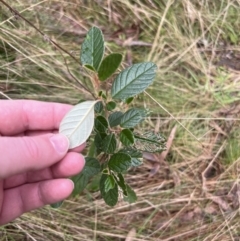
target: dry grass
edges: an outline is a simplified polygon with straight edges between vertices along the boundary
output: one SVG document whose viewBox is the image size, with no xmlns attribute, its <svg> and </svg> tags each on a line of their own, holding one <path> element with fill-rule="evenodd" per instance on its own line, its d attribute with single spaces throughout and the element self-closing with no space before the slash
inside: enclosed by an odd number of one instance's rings
<svg viewBox="0 0 240 241">
<path fill-rule="evenodd" d="M 53 210 L 48 207 L 26 214 L 12 223 L 0 229 L 0 240 L 103 240 L 150 241 L 162 240 L 167 241 L 194 240 L 199 241 L 228 240 L 235 241 L 240 240 L 240 229 L 238 219 L 239 199 L 240 191 L 238 182 L 240 154 L 240 134 L 239 127 L 240 113 L 239 92 L 240 88 L 239 71 L 226 67 L 220 68 L 217 64 L 222 55 L 228 53 L 230 49 L 239 54 L 239 46 L 240 0 L 184 0 L 180 1 L 166 0 L 131 0 L 85 1 L 81 0 L 61 1 L 49 1 L 20 0 L 8 2 L 51 38 L 78 58 L 80 45 L 87 31 L 92 25 L 96 25 L 102 29 L 106 39 L 108 51 L 121 51 L 126 65 L 145 60 L 150 60 L 156 63 L 159 68 L 157 79 L 148 91 L 151 97 L 156 98 L 155 103 L 147 94 L 139 96 L 139 100 L 153 111 L 152 117 L 147 120 L 147 128 L 156 128 L 156 124 L 167 137 L 174 126 L 178 126 L 171 150 L 155 175 L 148 176 L 156 167 L 155 163 L 147 161 L 139 168 L 131 170 L 127 177 L 128 181 L 138 194 L 138 201 L 131 205 L 121 202 L 114 208 L 106 207 L 97 192 L 86 192 L 78 198 L 68 200 L 60 210 Z M 2 6 L 0 20 L 0 90 L 3 98 L 20 98 L 77 103 L 80 98 L 90 98 L 69 75 L 63 57 L 64 56 L 73 75 L 83 82 L 87 81 L 85 74 L 71 58 L 58 50 L 46 41 L 33 29 L 21 20 L 15 20 L 9 11 Z M 181 127 L 177 120 L 186 128 Z"/>
</svg>

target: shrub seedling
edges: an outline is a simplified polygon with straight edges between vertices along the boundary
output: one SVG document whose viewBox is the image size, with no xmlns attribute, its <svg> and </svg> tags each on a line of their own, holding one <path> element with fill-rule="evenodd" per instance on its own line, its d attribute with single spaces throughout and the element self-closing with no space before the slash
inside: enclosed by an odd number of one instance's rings
<svg viewBox="0 0 240 241">
<path fill-rule="evenodd" d="M 93 176 L 101 174 L 99 186 L 102 197 L 106 203 L 111 206 L 116 205 L 119 196 L 119 192 L 121 192 L 125 200 L 131 203 L 136 201 L 136 195 L 129 185 L 125 182 L 123 174 L 131 167 L 135 167 L 141 164 L 142 152 L 160 152 L 165 149 L 165 139 L 159 134 L 154 134 L 153 132 L 139 133 L 134 130 L 137 125 L 144 120 L 148 113 L 144 108 L 130 108 L 129 104 L 133 101 L 135 96 L 143 92 L 153 81 L 155 77 L 157 66 L 152 62 L 137 63 L 123 70 L 119 73 L 115 74 L 118 70 L 122 60 L 122 55 L 117 53 L 110 54 L 104 58 L 104 39 L 101 30 L 96 27 L 92 27 L 88 32 L 81 48 L 80 59 L 83 66 L 90 72 L 92 85 L 94 90 L 93 96 L 97 96 L 95 100 L 82 102 L 73 107 L 70 111 L 63 119 L 60 125 L 60 132 L 68 137 L 71 149 L 82 144 L 90 137 L 90 146 L 83 171 L 72 178 L 75 184 L 73 196 L 77 195 L 83 191 Z M 124 111 L 119 107 L 126 106 Z M 52 206 L 59 206 L 59 203 Z"/>
</svg>

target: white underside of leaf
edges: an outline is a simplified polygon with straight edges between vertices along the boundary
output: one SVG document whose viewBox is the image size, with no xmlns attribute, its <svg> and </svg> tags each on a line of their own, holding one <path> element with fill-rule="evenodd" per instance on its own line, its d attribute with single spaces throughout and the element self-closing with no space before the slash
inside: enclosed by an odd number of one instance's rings
<svg viewBox="0 0 240 241">
<path fill-rule="evenodd" d="M 69 149 L 75 148 L 76 147 L 82 144 L 87 140 L 91 133 L 94 125 L 94 106 L 96 102 L 97 101 L 85 101 L 75 106 L 67 113 L 63 119 L 60 124 L 59 132 L 64 135 L 68 137 L 70 145 L 69 144 Z"/>
</svg>

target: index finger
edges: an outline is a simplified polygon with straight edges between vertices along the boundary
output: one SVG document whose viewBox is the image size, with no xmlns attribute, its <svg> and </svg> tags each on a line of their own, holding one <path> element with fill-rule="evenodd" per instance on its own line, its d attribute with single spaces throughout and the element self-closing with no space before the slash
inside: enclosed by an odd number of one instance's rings
<svg viewBox="0 0 240 241">
<path fill-rule="evenodd" d="M 29 130 L 51 130 L 58 129 L 61 121 L 66 113 L 73 107 L 67 104 L 63 104 L 50 102 L 45 102 L 29 100 L 0 100 L 0 133 L 3 135 L 15 135 L 23 132 Z"/>
</svg>

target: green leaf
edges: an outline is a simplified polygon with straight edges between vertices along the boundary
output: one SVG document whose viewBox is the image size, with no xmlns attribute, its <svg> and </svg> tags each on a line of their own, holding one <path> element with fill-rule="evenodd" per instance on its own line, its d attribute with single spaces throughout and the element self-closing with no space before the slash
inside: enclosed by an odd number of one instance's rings
<svg viewBox="0 0 240 241">
<path fill-rule="evenodd" d="M 90 178 L 97 174 L 101 171 L 101 167 L 97 159 L 90 157 L 86 157 L 86 162 L 83 171 L 79 174 L 71 178 L 74 183 L 74 189 L 72 195 L 75 196 L 82 192 L 87 185 L 89 181 Z"/>
<path fill-rule="evenodd" d="M 149 116 L 150 113 L 151 112 L 145 109 L 140 108 L 136 108 L 134 109 L 138 111 L 142 118 L 143 119 L 144 119 L 148 116 Z"/>
<path fill-rule="evenodd" d="M 127 193 L 125 181 L 123 175 L 120 173 L 118 173 L 118 179 L 117 183 L 122 190 L 124 195 L 127 196 Z"/>
<path fill-rule="evenodd" d="M 136 149 L 140 151 L 147 152 L 160 152 L 166 150 L 166 139 L 160 134 L 155 134 L 155 133 L 150 131 L 141 135 L 134 133 L 135 141 L 134 145 L 132 146 Z"/>
<path fill-rule="evenodd" d="M 124 153 L 116 153 L 112 155 L 108 163 L 108 167 L 112 170 L 118 173 L 120 173 L 127 170 L 131 165 L 131 158 L 128 154 Z"/>
<path fill-rule="evenodd" d="M 88 177 L 88 176 L 81 173 L 71 178 L 74 183 L 74 189 L 72 193 L 73 198 L 74 197 L 81 193 L 85 188 L 87 185 L 89 181 L 90 177 Z"/>
<path fill-rule="evenodd" d="M 102 150 L 102 146 L 103 140 L 107 135 L 106 133 L 98 133 L 95 135 L 94 142 L 94 143 L 97 148 L 98 149 Z"/>
<path fill-rule="evenodd" d="M 60 201 L 56 203 L 50 205 L 51 207 L 56 209 L 60 207 L 63 203 L 63 201 Z"/>
<path fill-rule="evenodd" d="M 99 185 L 100 179 L 102 174 L 100 173 L 98 173 L 98 174 L 92 177 L 90 182 L 88 184 L 86 188 L 87 191 L 91 193 L 99 191 Z"/>
<path fill-rule="evenodd" d="M 114 108 L 115 110 L 116 104 L 114 101 L 111 101 L 107 103 L 106 107 L 108 111 L 112 111 Z"/>
<path fill-rule="evenodd" d="M 83 66 L 87 68 L 90 70 L 95 72 L 95 70 L 93 66 L 87 64 Z"/>
<path fill-rule="evenodd" d="M 136 194 L 133 189 L 132 190 L 130 186 L 126 184 L 127 197 L 126 195 L 124 198 L 124 200 L 130 203 L 132 203 L 136 202 L 137 198 Z"/>
<path fill-rule="evenodd" d="M 101 96 L 101 97 L 106 100 L 107 98 L 105 94 L 103 92 Z"/>
<path fill-rule="evenodd" d="M 128 146 L 134 144 L 134 136 L 132 132 L 132 131 L 129 130 L 129 129 L 125 129 L 121 131 L 120 136 L 120 141 L 121 141 L 123 145 Z"/>
<path fill-rule="evenodd" d="M 132 128 L 136 126 L 138 124 L 143 120 L 143 118 L 140 111 L 138 110 L 140 109 L 131 108 L 133 109 L 130 109 L 126 112 L 125 112 L 121 119 L 120 126 L 124 128 Z"/>
<path fill-rule="evenodd" d="M 100 81 L 103 81 L 110 77 L 118 68 L 121 63 L 122 59 L 122 55 L 117 53 L 113 53 L 105 57 L 100 66 L 98 72 L 98 76 Z"/>
<path fill-rule="evenodd" d="M 103 105 L 102 101 L 99 101 L 95 104 L 94 109 L 96 113 L 101 113 L 103 109 Z"/>
<path fill-rule="evenodd" d="M 113 99 L 118 99 L 123 100 L 136 95 L 144 91 L 153 81 L 155 77 L 156 73 L 157 66 L 153 63 L 149 62 L 145 62 L 147 63 L 143 63 L 135 64 L 128 68 L 122 71 L 115 79 L 112 86 L 111 93 Z"/>
<path fill-rule="evenodd" d="M 139 151 L 130 147 L 126 147 L 128 148 L 125 148 L 119 151 L 120 152 L 122 152 L 128 154 L 130 157 L 131 155 L 131 166 L 135 167 L 140 165 L 142 164 L 142 160 L 138 159 L 141 158 L 142 158 L 142 152 Z"/>
<path fill-rule="evenodd" d="M 143 163 L 143 161 L 137 158 L 133 157 L 132 159 L 131 157 L 131 165 L 132 167 L 136 167 L 142 165 Z"/>
<path fill-rule="evenodd" d="M 134 99 L 134 97 L 129 97 L 131 98 L 127 98 L 125 101 L 126 104 L 130 104 Z"/>
<path fill-rule="evenodd" d="M 110 127 L 114 127 L 120 124 L 122 116 L 123 116 L 123 113 L 121 111 L 117 111 L 112 113 L 111 113 L 108 118 L 109 123 Z"/>
<path fill-rule="evenodd" d="M 92 27 L 88 32 L 84 41 L 82 44 L 81 49 L 80 58 L 82 65 L 87 67 L 90 69 L 97 71 L 102 60 L 104 52 L 104 41 L 102 33 L 100 29 L 96 27 Z"/>
<path fill-rule="evenodd" d="M 113 189 L 110 189 L 107 193 L 105 190 L 105 182 L 108 176 L 109 175 L 103 174 L 102 175 L 100 181 L 100 191 L 102 196 L 104 200 L 107 205 L 112 206 L 116 205 L 116 204 L 118 200 L 118 185 L 115 185 Z"/>
<path fill-rule="evenodd" d="M 112 133 L 108 135 L 103 139 L 102 146 L 102 148 L 104 152 L 109 154 L 114 153 L 114 152 L 116 148 L 117 142 L 114 134 Z"/>
<path fill-rule="evenodd" d="M 105 181 L 104 185 L 105 189 L 105 192 L 107 192 L 115 187 L 115 180 L 113 176 L 112 175 L 108 175 L 108 176 Z"/>
<path fill-rule="evenodd" d="M 109 170 L 107 169 L 103 169 L 102 173 L 105 174 L 109 175 Z"/>
<path fill-rule="evenodd" d="M 99 132 L 105 132 L 108 127 L 108 123 L 106 119 L 104 118 L 106 117 L 101 116 L 97 116 L 95 119 L 95 129 Z"/>
<path fill-rule="evenodd" d="M 142 152 L 139 151 L 130 147 L 128 147 L 123 149 L 122 149 L 118 152 L 122 152 L 127 154 L 132 157 L 138 158 L 142 158 Z"/>
</svg>

